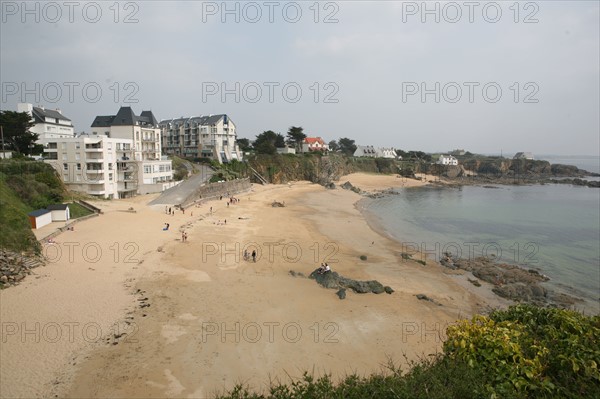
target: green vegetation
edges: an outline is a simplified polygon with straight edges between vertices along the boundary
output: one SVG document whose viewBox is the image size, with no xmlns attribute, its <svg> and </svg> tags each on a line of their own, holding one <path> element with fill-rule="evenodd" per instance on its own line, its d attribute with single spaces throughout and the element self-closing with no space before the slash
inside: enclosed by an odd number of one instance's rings
<svg viewBox="0 0 600 399">
<path fill-rule="evenodd" d="M 600 392 L 600 374 L 597 366 L 600 356 L 600 316 L 586 316 L 576 312 L 562 309 L 540 308 L 530 305 L 518 305 L 502 311 L 496 311 L 488 316 L 476 316 L 470 321 L 462 321 L 448 328 L 443 354 L 416 362 L 408 362 L 409 370 L 405 373 L 390 360 L 386 369 L 379 373 L 368 376 L 350 375 L 335 383 L 330 375 L 316 377 L 306 372 L 300 380 L 290 379 L 290 383 L 272 382 L 267 393 L 254 393 L 247 387 L 240 385 L 219 398 L 241 399 L 326 398 L 492 398 L 596 398 Z"/>
<path fill-rule="evenodd" d="M 176 156 L 171 156 L 172 165 L 173 171 L 173 179 L 177 181 L 187 179 L 188 175 L 188 167 L 193 169 L 190 162 L 186 160 Z"/>
<path fill-rule="evenodd" d="M 12 150 L 20 154 L 27 155 L 36 155 L 43 153 L 43 145 L 35 143 L 39 135 L 28 130 L 35 125 L 30 115 L 26 112 L 4 111 L 0 111 L 0 124 L 3 128 L 3 134 L 6 150 Z"/>
<path fill-rule="evenodd" d="M 75 219 L 86 216 L 92 214 L 93 214 L 93 212 L 81 205 L 77 203 L 70 203 L 69 206 L 70 215 L 71 219 Z"/>
<path fill-rule="evenodd" d="M 67 200 L 83 198 L 85 196 L 78 194 L 72 194 L 67 191 L 56 171 L 48 164 L 41 162 L 19 159 L 0 160 L 0 226 L 2 226 L 2 234 L 0 234 L 0 248 L 16 251 L 32 251 L 38 253 L 41 249 L 31 229 L 28 217 L 28 213 L 34 210 L 44 208 L 51 204 L 63 203 Z M 70 204 L 71 219 L 77 218 L 92 213 L 78 204 Z"/>
</svg>

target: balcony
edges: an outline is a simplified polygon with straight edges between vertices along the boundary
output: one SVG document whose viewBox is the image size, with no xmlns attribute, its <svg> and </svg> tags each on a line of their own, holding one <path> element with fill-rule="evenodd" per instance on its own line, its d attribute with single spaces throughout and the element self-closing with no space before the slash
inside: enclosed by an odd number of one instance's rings
<svg viewBox="0 0 600 399">
<path fill-rule="evenodd" d="M 52 153 L 44 152 L 43 154 L 43 158 L 46 160 L 53 160 L 57 161 L 58 159 L 57 153 L 56 152 Z"/>
<path fill-rule="evenodd" d="M 103 163 L 104 161 L 104 159 L 102 158 L 87 158 L 86 161 L 88 163 Z"/>
<path fill-rule="evenodd" d="M 91 145 L 87 144 L 85 148 L 85 151 L 88 152 L 102 152 L 103 150 L 103 148 L 101 146 L 97 145 Z"/>
</svg>

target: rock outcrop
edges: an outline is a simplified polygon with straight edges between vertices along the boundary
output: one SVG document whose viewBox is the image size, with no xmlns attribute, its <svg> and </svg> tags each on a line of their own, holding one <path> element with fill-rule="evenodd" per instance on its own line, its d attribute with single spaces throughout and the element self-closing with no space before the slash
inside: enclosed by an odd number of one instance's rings
<svg viewBox="0 0 600 399">
<path fill-rule="evenodd" d="M 544 282 L 549 281 L 548 277 L 532 269 L 526 269 L 516 265 L 497 262 L 494 258 L 480 257 L 472 259 L 454 259 L 450 253 L 445 253 L 439 264 L 454 270 L 459 269 L 471 272 L 477 278 L 493 285 L 492 291 L 497 295 L 514 301 L 531 303 L 541 306 L 549 306 L 568 307 L 582 300 L 563 294 L 556 293 L 541 285 Z M 480 284 L 478 280 L 468 280 L 475 285 Z"/>
<path fill-rule="evenodd" d="M 25 256 L 12 252 L 4 250 L 0 250 L 0 288 L 5 288 L 12 285 L 16 285 L 28 275 L 32 274 L 31 269 L 44 265 L 44 260 L 40 257 L 33 257 Z"/>
<path fill-rule="evenodd" d="M 335 293 L 340 299 L 344 299 L 346 296 L 346 290 L 349 289 L 356 293 L 373 293 L 377 294 L 386 293 L 391 294 L 395 291 L 391 287 L 385 286 L 378 281 L 374 280 L 364 281 L 360 281 L 347 278 L 340 275 L 336 272 L 328 272 L 320 274 L 318 271 L 320 269 L 315 269 L 309 276 L 308 278 L 312 279 L 325 288 L 339 290 Z M 304 277 L 304 274 L 290 270 L 289 275 L 296 277 Z"/>
</svg>

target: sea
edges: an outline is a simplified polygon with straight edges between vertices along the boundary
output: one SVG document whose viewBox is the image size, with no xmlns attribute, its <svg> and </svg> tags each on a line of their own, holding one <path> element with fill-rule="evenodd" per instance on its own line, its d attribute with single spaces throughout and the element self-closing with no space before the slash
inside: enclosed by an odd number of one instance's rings
<svg viewBox="0 0 600 399">
<path fill-rule="evenodd" d="M 391 237 L 403 243 L 405 250 L 417 249 L 438 260 L 446 252 L 452 253 L 454 257 L 469 258 L 482 256 L 499 258 L 504 262 L 517 264 L 529 269 L 535 269 L 550 277 L 547 287 L 585 300 L 575 307 L 587 313 L 600 314 L 600 189 L 560 184 L 508 186 L 510 185 L 448 187 L 432 186 L 398 189 L 396 194 L 362 201 L 361 207 L 367 218 Z M 600 173 L 600 157 L 566 157 L 550 156 L 545 158 L 551 162 L 573 165 L 590 172 Z"/>
</svg>

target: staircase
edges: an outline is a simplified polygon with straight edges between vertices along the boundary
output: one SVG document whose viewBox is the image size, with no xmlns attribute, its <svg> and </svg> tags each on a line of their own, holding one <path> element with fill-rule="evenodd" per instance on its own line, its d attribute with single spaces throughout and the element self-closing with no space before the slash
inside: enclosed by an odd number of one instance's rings
<svg viewBox="0 0 600 399">
<path fill-rule="evenodd" d="M 250 166 L 248 166 L 254 177 L 256 177 L 262 185 L 268 184 L 268 181 L 259 174 L 255 169 Z"/>
</svg>

